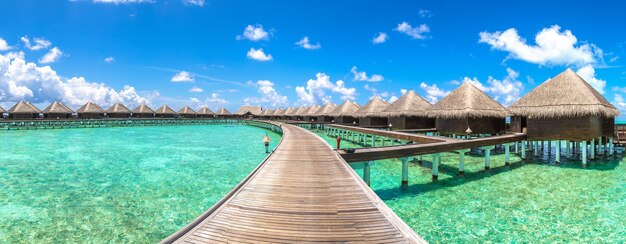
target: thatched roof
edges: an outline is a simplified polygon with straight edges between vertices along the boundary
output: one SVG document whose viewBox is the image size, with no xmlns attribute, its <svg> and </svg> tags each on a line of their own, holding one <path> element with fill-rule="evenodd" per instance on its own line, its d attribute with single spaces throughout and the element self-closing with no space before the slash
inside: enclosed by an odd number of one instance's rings
<svg viewBox="0 0 626 244">
<path fill-rule="evenodd" d="M 124 114 L 131 113 L 130 109 L 127 108 L 127 107 L 120 103 L 115 103 L 108 109 L 106 111 L 107 114 L 117 114 L 115 113 L 121 114 L 119 113 Z"/>
<path fill-rule="evenodd" d="M 305 111 L 309 108 L 303 106 L 298 108 L 291 114 L 295 116 L 300 116 L 304 115 Z"/>
<path fill-rule="evenodd" d="M 163 115 L 172 115 L 177 113 L 167 105 L 163 105 L 158 109 L 156 110 L 156 114 Z"/>
<path fill-rule="evenodd" d="M 377 96 L 376 96 L 370 100 L 367 104 L 362 107 L 361 107 L 353 113 L 353 116 L 358 117 L 385 117 L 387 116 L 382 114 L 383 110 L 387 108 L 390 104 L 390 103 L 384 100 Z"/>
<path fill-rule="evenodd" d="M 591 116 L 612 117 L 619 116 L 619 111 L 611 104 L 597 91 L 582 78 L 571 69 L 568 69 L 555 77 L 546 81 L 531 91 L 508 108 L 509 112 L 513 115 L 525 116 L 536 118 L 550 118 Z"/>
<path fill-rule="evenodd" d="M 351 102 L 353 101 L 346 100 L 343 104 L 336 108 L 327 115 L 334 116 L 354 116 L 354 113 L 362 107 L 355 102 Z"/>
<path fill-rule="evenodd" d="M 1 113 L 5 113 L 7 111 L 2 107 L 0 105 L 0 116 L 1 114 Z"/>
<path fill-rule="evenodd" d="M 187 106 L 185 106 L 178 111 L 178 114 L 193 115 L 197 114 L 196 113 L 193 109 L 186 105 Z"/>
<path fill-rule="evenodd" d="M 320 108 L 319 110 L 312 114 L 313 115 L 323 116 L 327 116 L 330 115 L 331 112 L 337 108 L 337 105 L 329 102 Z"/>
<path fill-rule="evenodd" d="M 316 115 L 315 113 L 319 110 L 320 110 L 321 107 L 318 105 L 313 105 L 309 107 L 304 113 L 304 115 Z"/>
<path fill-rule="evenodd" d="M 41 113 L 41 110 L 40 110 L 35 106 L 28 102 L 24 101 L 20 101 L 8 110 L 8 113 L 13 114 L 36 114 Z"/>
<path fill-rule="evenodd" d="M 432 104 L 420 96 L 412 90 L 406 93 L 382 111 L 384 115 L 392 117 L 409 116 L 427 116 L 426 109 L 432 108 Z"/>
<path fill-rule="evenodd" d="M 466 82 L 443 98 L 429 109 L 426 111 L 430 117 L 439 117 L 449 119 L 460 119 L 474 117 L 474 118 L 491 117 L 504 118 L 508 114 L 505 108 L 482 91 L 469 82 Z"/>
<path fill-rule="evenodd" d="M 269 109 L 262 110 L 264 111 L 260 114 L 263 116 L 268 116 L 273 114 L 274 112 L 274 110 L 267 108 Z"/>
<path fill-rule="evenodd" d="M 272 116 L 279 116 L 284 114 L 285 110 L 280 108 L 276 109 L 272 114 Z"/>
<path fill-rule="evenodd" d="M 62 103 L 56 101 L 52 103 L 42 111 L 45 114 L 55 113 L 60 114 L 70 114 L 74 111 Z"/>
<path fill-rule="evenodd" d="M 142 104 L 140 105 L 134 109 L 132 111 L 133 114 L 154 114 L 155 112 L 155 111 L 151 109 L 151 108 L 144 104 Z"/>
<path fill-rule="evenodd" d="M 238 115 L 243 115 L 249 112 L 253 115 L 257 116 L 261 114 L 262 112 L 262 108 L 259 106 L 242 106 L 233 114 Z"/>
<path fill-rule="evenodd" d="M 219 109 L 216 113 L 216 115 L 232 115 L 227 109 L 223 108 Z"/>
<path fill-rule="evenodd" d="M 290 107 L 286 109 L 282 115 L 289 116 L 293 115 L 291 114 L 295 112 L 295 111 L 296 110 L 291 107 Z"/>
<path fill-rule="evenodd" d="M 198 115 L 213 115 L 214 113 L 214 112 L 210 110 L 210 109 L 205 106 L 201 107 L 197 112 Z"/>
<path fill-rule="evenodd" d="M 100 114 L 105 113 L 105 110 L 98 105 L 90 101 L 91 102 L 88 102 L 77 110 L 76 112 L 79 114 L 92 113 L 96 113 Z"/>
</svg>

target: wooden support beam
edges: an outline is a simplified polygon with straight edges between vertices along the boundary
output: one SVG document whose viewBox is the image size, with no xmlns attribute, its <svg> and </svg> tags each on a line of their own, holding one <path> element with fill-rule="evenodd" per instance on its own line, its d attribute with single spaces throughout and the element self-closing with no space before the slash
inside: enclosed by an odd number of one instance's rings
<svg viewBox="0 0 626 244">
<path fill-rule="evenodd" d="M 410 161 L 408 157 L 400 158 L 401 162 L 402 160 L 402 180 L 401 185 L 404 186 L 408 186 L 408 162 Z"/>
<path fill-rule="evenodd" d="M 432 166 L 432 181 L 437 181 L 438 179 L 439 165 L 441 157 L 440 153 L 434 153 L 436 154 L 432 154 L 433 159 Z"/>
</svg>

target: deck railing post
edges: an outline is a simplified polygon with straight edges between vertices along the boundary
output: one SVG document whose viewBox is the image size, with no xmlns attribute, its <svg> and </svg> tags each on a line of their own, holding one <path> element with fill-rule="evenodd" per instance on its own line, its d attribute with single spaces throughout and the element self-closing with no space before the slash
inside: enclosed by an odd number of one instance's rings
<svg viewBox="0 0 626 244">
<path fill-rule="evenodd" d="M 404 157 L 399 159 L 402 161 L 402 180 L 401 185 L 404 186 L 408 186 L 408 165 L 409 159 L 408 157 Z"/>
<path fill-rule="evenodd" d="M 485 150 L 485 164 L 484 168 L 485 170 L 489 170 L 490 168 L 490 162 L 491 150 L 495 148 L 495 146 L 486 146 L 481 148 Z"/>
<path fill-rule="evenodd" d="M 586 167 L 587 161 L 587 143 L 586 141 L 582 141 L 581 144 L 581 151 L 582 163 L 583 167 Z"/>
<path fill-rule="evenodd" d="M 438 175 L 440 159 L 440 153 L 434 153 L 436 154 L 432 154 L 433 159 L 432 166 L 432 181 L 437 181 L 438 179 Z"/>
</svg>

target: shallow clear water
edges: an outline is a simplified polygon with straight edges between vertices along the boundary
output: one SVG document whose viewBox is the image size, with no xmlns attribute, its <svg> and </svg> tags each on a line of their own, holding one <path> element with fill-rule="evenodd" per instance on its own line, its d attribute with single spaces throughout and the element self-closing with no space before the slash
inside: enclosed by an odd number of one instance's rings
<svg viewBox="0 0 626 244">
<path fill-rule="evenodd" d="M 415 162 L 409 163 L 409 187 L 401 188 L 401 161 L 396 159 L 377 161 L 371 169 L 371 187 L 395 212 L 425 240 L 436 243 L 535 242 L 626 243 L 626 163 L 621 157 L 590 161 L 588 168 L 582 168 L 580 161 L 562 159 L 562 163 L 556 166 L 546 152 L 542 158 L 522 160 L 511 153 L 512 166 L 504 166 L 505 153 L 499 152 L 491 159 L 491 170 L 484 173 L 484 157 L 477 153 L 470 153 L 466 158 L 465 177 L 458 177 L 458 155 L 451 153 L 442 154 L 438 183 L 431 182 L 430 156 L 424 156 L 423 167 Z M 336 140 L 319 131 L 317 133 L 334 147 Z M 344 140 L 341 147 L 363 147 Z M 361 169 L 355 171 L 362 175 Z"/>
<path fill-rule="evenodd" d="M 226 194 L 267 156 L 261 140 L 267 132 L 272 139 L 272 146 L 276 145 L 281 136 L 259 128 L 241 125 L 199 125 L 193 126 L 143 127 L 4 131 L 0 131 L 0 212 L 0 243 L 21 242 L 45 243 L 56 242 L 126 243 L 130 242 L 153 243 L 166 237 L 191 221 Z"/>
</svg>

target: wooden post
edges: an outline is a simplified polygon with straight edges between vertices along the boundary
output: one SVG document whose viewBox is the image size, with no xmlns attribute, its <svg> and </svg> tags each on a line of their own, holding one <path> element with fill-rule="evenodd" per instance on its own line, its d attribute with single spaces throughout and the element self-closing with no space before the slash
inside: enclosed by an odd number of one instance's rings
<svg viewBox="0 0 626 244">
<path fill-rule="evenodd" d="M 404 186 L 408 186 L 408 165 L 409 159 L 408 157 L 400 158 L 401 162 L 402 160 L 402 180 L 401 185 Z"/>
<path fill-rule="evenodd" d="M 515 142 L 514 147 L 515 145 L 515 150 L 514 148 L 515 152 L 514 150 L 515 154 L 518 154 L 519 153 L 518 148 L 519 147 L 518 142 Z"/>
<path fill-rule="evenodd" d="M 608 155 L 611 156 L 613 155 L 614 149 L 613 139 L 611 136 L 609 139 L 609 146 L 608 144 L 609 150 Z"/>
<path fill-rule="evenodd" d="M 465 153 L 470 151 L 470 149 L 463 149 L 461 150 L 457 150 L 457 151 L 459 154 L 459 172 L 458 174 L 462 176 L 463 174 L 464 176 L 464 163 Z"/>
<path fill-rule="evenodd" d="M 600 138 L 599 136 L 598 141 L 598 155 L 604 155 L 604 143 L 601 136 Z"/>
<path fill-rule="evenodd" d="M 484 146 L 486 147 L 482 147 L 485 151 L 485 165 L 484 169 L 487 170 L 491 169 L 490 168 L 490 160 L 491 150 L 495 148 L 495 146 Z"/>
<path fill-rule="evenodd" d="M 368 186 L 370 186 L 370 175 L 371 165 L 371 161 L 367 161 L 365 164 L 363 174 L 363 179 Z"/>
<path fill-rule="evenodd" d="M 592 160 L 595 159 L 595 139 L 591 139 L 591 144 L 590 149 L 591 149 L 590 153 L 590 157 Z"/>
<path fill-rule="evenodd" d="M 504 144 L 505 150 L 505 165 L 510 165 L 510 157 L 509 153 L 511 144 Z"/>
<path fill-rule="evenodd" d="M 538 141 L 533 141 L 534 147 L 534 155 L 535 157 L 538 156 L 538 148 L 539 144 L 538 146 Z"/>
<path fill-rule="evenodd" d="M 571 156 L 570 157 L 571 153 L 571 143 L 572 142 L 568 141 L 566 143 L 566 158 L 568 158 L 568 160 Z"/>
<path fill-rule="evenodd" d="M 526 159 L 526 142 L 524 141 L 522 141 L 521 146 L 521 157 L 522 159 Z"/>
<path fill-rule="evenodd" d="M 586 141 L 582 141 L 581 143 L 581 147 L 582 163 L 583 167 L 586 167 L 587 161 L 587 143 Z"/>
<path fill-rule="evenodd" d="M 437 181 L 438 179 L 438 173 L 439 169 L 438 169 L 440 161 L 440 153 L 434 153 L 436 154 L 432 154 L 433 159 L 432 170 L 432 181 Z"/>
<path fill-rule="evenodd" d="M 556 143 L 555 157 L 555 161 L 558 163 L 560 163 L 560 153 L 561 141 L 559 140 L 557 140 Z"/>
</svg>

